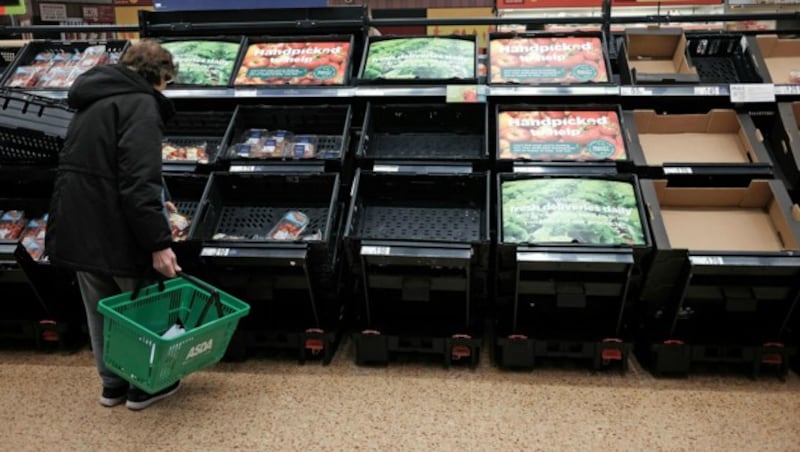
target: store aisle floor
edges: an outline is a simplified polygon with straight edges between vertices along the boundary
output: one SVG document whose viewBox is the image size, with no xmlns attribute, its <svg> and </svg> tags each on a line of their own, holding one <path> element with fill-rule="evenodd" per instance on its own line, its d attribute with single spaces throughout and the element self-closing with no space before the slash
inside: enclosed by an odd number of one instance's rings
<svg viewBox="0 0 800 452">
<path fill-rule="evenodd" d="M 121 406 L 109 410 L 98 405 L 99 388 L 89 351 L 74 354 L 0 351 L 0 450 L 71 450 L 196 451 L 253 450 L 278 451 L 351 450 L 410 451 L 609 450 L 800 451 L 800 378 L 793 373 L 785 383 L 766 377 L 756 382 L 740 376 L 694 376 L 686 380 L 657 380 L 635 364 L 626 377 L 614 373 L 594 375 L 579 369 L 551 369 L 525 373 L 510 373 L 493 369 L 485 355 L 478 371 L 457 368 L 447 371 L 434 364 L 394 364 L 386 368 L 361 368 L 353 365 L 351 346 L 344 347 L 330 367 L 256 358 L 240 364 L 222 363 L 211 371 L 191 375 L 178 395 L 137 414 Z"/>
</svg>

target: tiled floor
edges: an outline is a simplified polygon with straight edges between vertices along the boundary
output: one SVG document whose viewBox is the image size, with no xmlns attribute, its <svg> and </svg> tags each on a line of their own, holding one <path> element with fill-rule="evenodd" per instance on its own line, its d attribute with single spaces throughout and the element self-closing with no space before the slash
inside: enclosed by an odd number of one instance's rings
<svg viewBox="0 0 800 452">
<path fill-rule="evenodd" d="M 579 369 L 549 369 L 526 373 L 512 373 L 495 370 L 485 356 L 479 370 L 443 369 L 438 365 L 402 363 L 383 368 L 360 368 L 353 364 L 351 347 L 346 346 L 329 367 L 269 359 L 253 359 L 241 364 L 222 363 L 211 371 L 191 375 L 178 395 L 137 414 L 121 406 L 109 410 L 98 405 L 99 386 L 89 351 L 68 355 L 31 352 L 0 352 L 0 450 L 100 450 L 183 451 L 265 450 L 269 451 L 358 450 L 447 451 L 576 450 L 800 451 L 800 379 L 793 373 L 785 383 L 766 377 L 755 382 L 740 376 L 696 376 L 681 380 L 657 380 L 634 364 L 626 377 L 613 373 L 595 375 Z"/>
</svg>

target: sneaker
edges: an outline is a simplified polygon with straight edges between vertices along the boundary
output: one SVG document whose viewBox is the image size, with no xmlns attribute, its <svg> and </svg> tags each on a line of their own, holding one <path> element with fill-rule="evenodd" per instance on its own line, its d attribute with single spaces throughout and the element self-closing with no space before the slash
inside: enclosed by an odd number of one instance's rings
<svg viewBox="0 0 800 452">
<path fill-rule="evenodd" d="M 179 381 L 159 392 L 154 394 L 150 394 L 140 389 L 133 387 L 132 386 L 127 394 L 127 401 L 126 405 L 128 409 L 136 411 L 145 409 L 155 403 L 176 393 L 180 387 L 180 381 Z"/>
<path fill-rule="evenodd" d="M 102 394 L 100 400 L 100 404 L 105 407 L 113 407 L 125 402 L 127 398 L 129 390 L 129 386 L 128 385 L 115 388 L 103 388 Z"/>
</svg>

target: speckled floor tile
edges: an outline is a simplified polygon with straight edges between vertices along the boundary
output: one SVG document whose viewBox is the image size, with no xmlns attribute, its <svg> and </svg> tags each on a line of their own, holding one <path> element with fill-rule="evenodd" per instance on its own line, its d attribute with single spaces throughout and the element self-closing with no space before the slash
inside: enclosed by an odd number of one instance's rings
<svg viewBox="0 0 800 452">
<path fill-rule="evenodd" d="M 436 363 L 401 362 L 387 367 L 365 368 L 354 366 L 352 345 L 346 345 L 327 368 L 314 362 L 301 366 L 286 360 L 251 359 L 243 363 L 221 363 L 212 370 L 189 376 L 178 394 L 142 412 L 133 413 L 121 406 L 109 410 L 98 405 L 99 385 L 90 351 L 75 353 L 0 352 L 0 450 L 52 450 L 101 451 L 113 449 L 124 451 L 318 451 L 366 450 L 395 451 L 629 450 L 800 451 L 800 378 L 793 374 L 784 383 L 767 377 L 754 381 L 740 375 L 704 375 L 675 380 L 655 379 L 634 362 L 627 376 L 612 372 L 594 374 L 579 368 L 548 368 L 519 373 L 496 370 L 485 354 L 478 369 L 454 368 L 446 370 Z"/>
</svg>

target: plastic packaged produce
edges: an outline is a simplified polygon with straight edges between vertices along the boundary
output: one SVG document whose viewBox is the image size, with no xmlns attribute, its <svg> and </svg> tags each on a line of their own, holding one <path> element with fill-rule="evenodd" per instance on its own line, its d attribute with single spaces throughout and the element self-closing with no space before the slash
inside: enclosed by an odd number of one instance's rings
<svg viewBox="0 0 800 452">
<path fill-rule="evenodd" d="M 48 215 L 46 215 L 41 218 L 29 221 L 22 235 L 22 244 L 33 260 L 38 261 L 43 257 L 45 249 L 45 245 L 44 245 Z"/>
<path fill-rule="evenodd" d="M 293 141 L 287 148 L 288 151 L 286 157 L 296 159 L 308 159 L 313 158 L 317 155 L 318 141 L 316 136 L 305 135 L 301 136 L 296 136 Z"/>
<path fill-rule="evenodd" d="M 291 241 L 296 240 L 300 238 L 303 232 L 309 223 L 309 217 L 302 212 L 298 211 L 289 211 L 284 215 L 276 226 L 269 232 L 268 236 L 270 240 Z"/>
<path fill-rule="evenodd" d="M 171 228 L 173 240 L 178 241 L 185 241 L 191 225 L 191 218 L 176 211 L 176 212 L 169 212 L 169 220 Z"/>
<path fill-rule="evenodd" d="M 199 142 L 195 144 L 187 145 L 180 145 L 172 143 L 168 140 L 167 140 L 162 143 L 162 159 L 168 161 L 191 161 L 208 162 L 207 146 L 207 142 Z"/>
<path fill-rule="evenodd" d="M 26 224 L 23 211 L 12 210 L 4 213 L 0 218 L 0 240 L 14 241 L 20 239 L 21 236 Z"/>
</svg>

